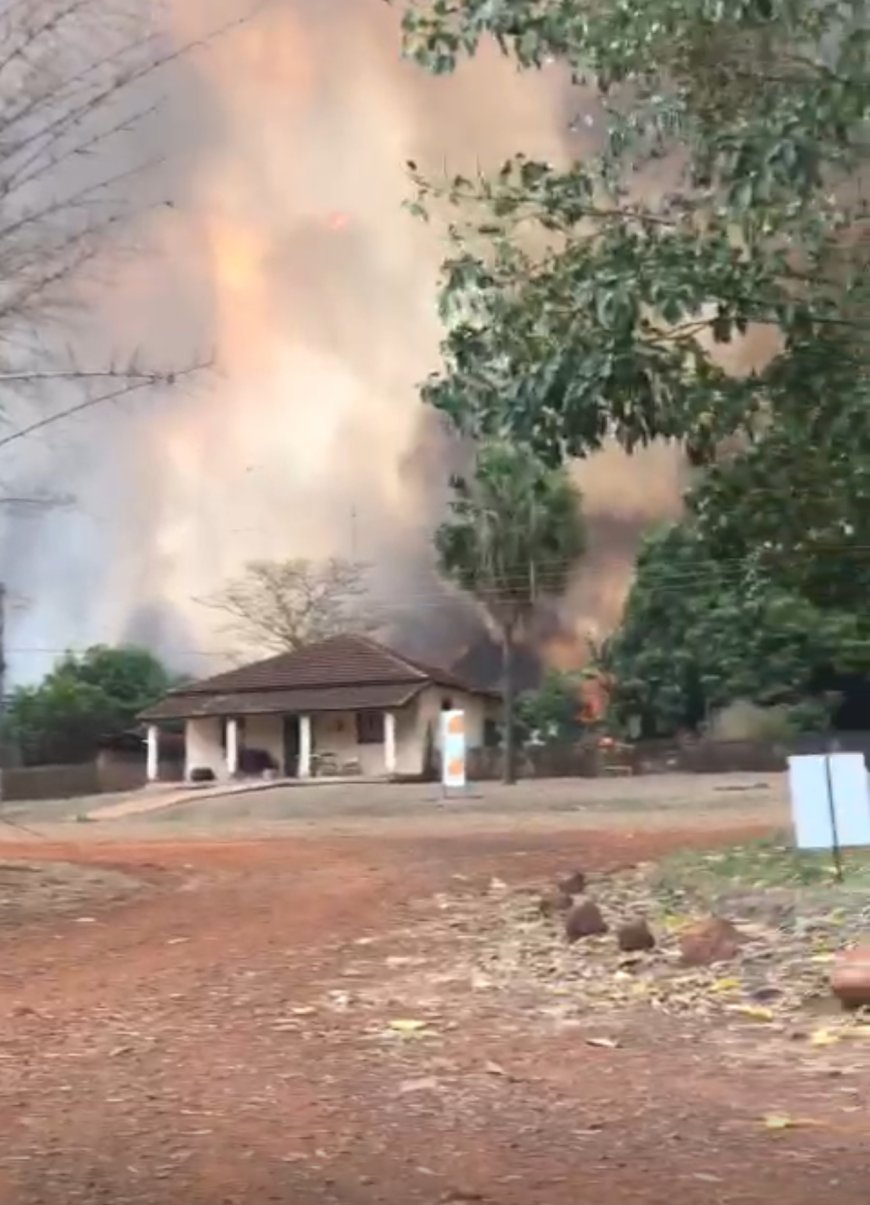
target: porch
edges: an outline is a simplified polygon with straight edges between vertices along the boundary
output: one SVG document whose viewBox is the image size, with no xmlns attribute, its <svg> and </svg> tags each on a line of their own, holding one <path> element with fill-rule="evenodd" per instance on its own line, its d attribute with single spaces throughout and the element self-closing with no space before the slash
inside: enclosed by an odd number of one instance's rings
<svg viewBox="0 0 870 1205">
<path fill-rule="evenodd" d="M 281 778 L 300 779 L 353 777 L 376 778 L 419 772 L 417 752 L 415 708 L 293 714 L 250 714 L 235 716 L 206 716 L 186 719 L 184 726 L 184 777 L 187 782 Z M 147 729 L 147 776 L 149 783 L 158 781 L 160 760 L 160 726 L 151 722 Z"/>
</svg>

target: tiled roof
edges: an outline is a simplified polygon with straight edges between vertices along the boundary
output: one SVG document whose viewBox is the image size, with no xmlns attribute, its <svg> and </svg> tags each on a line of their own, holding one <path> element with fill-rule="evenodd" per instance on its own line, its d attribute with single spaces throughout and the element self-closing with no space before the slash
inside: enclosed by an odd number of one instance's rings
<svg viewBox="0 0 870 1205">
<path fill-rule="evenodd" d="M 142 714 L 141 718 L 147 721 L 264 714 L 300 714 L 335 711 L 357 711 L 400 707 L 411 700 L 426 683 L 415 684 L 404 683 L 286 689 L 275 691 L 210 692 L 190 693 L 172 692 Z"/>
<path fill-rule="evenodd" d="M 142 714 L 147 719 L 192 717 L 198 715 L 241 714 L 258 711 L 351 710 L 400 705 L 428 683 L 472 693 L 486 693 L 444 669 L 428 666 L 403 656 L 364 636 L 337 636 L 291 652 L 284 653 L 180 687 Z M 375 688 L 402 686 L 399 699 L 378 695 Z M 247 695 L 258 695 L 259 705 Z"/>
</svg>

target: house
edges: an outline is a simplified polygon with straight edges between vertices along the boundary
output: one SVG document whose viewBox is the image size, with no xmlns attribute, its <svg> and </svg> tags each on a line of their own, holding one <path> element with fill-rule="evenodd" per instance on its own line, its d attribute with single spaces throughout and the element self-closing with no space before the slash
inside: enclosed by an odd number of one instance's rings
<svg viewBox="0 0 870 1205">
<path fill-rule="evenodd" d="M 148 727 L 148 779 L 158 779 L 160 724 L 184 725 L 185 779 L 226 778 L 269 771 L 279 776 L 305 778 L 316 775 L 423 776 L 440 741 L 440 712 L 452 709 L 464 710 L 467 748 L 480 747 L 491 734 L 499 712 L 499 696 L 472 686 L 448 671 L 417 663 L 364 636 L 342 635 L 177 688 L 141 714 Z"/>
</svg>

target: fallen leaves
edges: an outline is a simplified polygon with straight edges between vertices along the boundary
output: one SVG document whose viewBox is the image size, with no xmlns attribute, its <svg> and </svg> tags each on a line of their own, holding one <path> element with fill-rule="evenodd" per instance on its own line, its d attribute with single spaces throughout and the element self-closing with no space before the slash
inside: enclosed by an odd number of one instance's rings
<svg viewBox="0 0 870 1205">
<path fill-rule="evenodd" d="M 809 1040 L 812 1047 L 828 1047 L 837 1044 L 840 1040 L 840 1035 L 830 1029 L 822 1028 L 814 1031 L 811 1035 Z"/>
<path fill-rule="evenodd" d="M 414 1018 L 400 1018 L 389 1021 L 387 1028 L 390 1033 L 398 1035 L 404 1038 L 421 1038 L 433 1035 L 434 1030 L 430 1022 Z"/>
<path fill-rule="evenodd" d="M 710 986 L 710 991 L 716 994 L 730 993 L 742 989 L 742 980 L 738 977 L 733 976 L 729 977 L 725 977 L 715 980 Z"/>
<path fill-rule="evenodd" d="M 764 1006 L 749 1004 L 741 1004 L 737 1005 L 728 1005 L 728 1011 L 745 1017 L 748 1019 L 767 1023 L 772 1022 L 775 1018 L 774 1012 L 769 1008 Z"/>
<path fill-rule="evenodd" d="M 765 1129 L 773 1131 L 784 1131 L 802 1127 L 817 1126 L 823 1124 L 815 1119 L 794 1117 L 784 1113 L 771 1113 L 763 1116 L 762 1123 Z"/>
</svg>

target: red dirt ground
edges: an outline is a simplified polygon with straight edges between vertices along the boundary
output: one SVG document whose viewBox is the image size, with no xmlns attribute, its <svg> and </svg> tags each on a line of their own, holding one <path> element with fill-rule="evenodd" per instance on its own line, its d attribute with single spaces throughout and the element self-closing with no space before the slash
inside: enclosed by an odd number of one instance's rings
<svg viewBox="0 0 870 1205">
<path fill-rule="evenodd" d="M 495 1013 L 475 1012 L 469 1026 L 443 1016 L 433 1058 L 450 1091 L 436 1093 L 407 1080 L 422 1044 L 373 1042 L 370 1009 L 321 1004 L 337 984 L 359 991 L 360 979 L 346 978 L 348 956 L 363 942 L 377 938 L 395 956 L 414 951 L 413 922 L 458 875 L 485 885 L 493 874 L 517 884 L 579 863 L 589 870 L 606 869 L 686 843 L 711 844 L 707 827 L 694 833 L 653 832 L 630 840 L 617 832 L 475 833 L 438 838 L 402 835 L 224 843 L 63 845 L 17 843 L 0 849 L 2 858 L 65 859 L 120 869 L 148 884 L 124 904 L 88 905 L 89 920 L 45 913 L 2 931 L 0 1078 L 0 1200 L 3 1204 L 212 1205 L 269 1202 L 401 1203 L 483 1201 L 503 1205 L 574 1205 L 583 1201 L 686 1205 L 777 1201 L 779 1205 L 853 1205 L 868 1199 L 867 1097 L 857 1094 L 853 1110 L 834 1109 L 825 1080 L 809 1080 L 788 1065 L 762 1069 L 726 1063 L 701 1031 L 694 1044 L 675 1040 L 664 1018 L 653 1019 L 625 1050 L 592 1049 L 573 1034 L 505 1034 Z M 811 1117 L 818 1123 L 776 1135 L 758 1120 L 767 1110 Z M 381 1021 L 407 1016 L 399 995 Z M 380 959 L 379 986 L 390 974 Z"/>
</svg>

